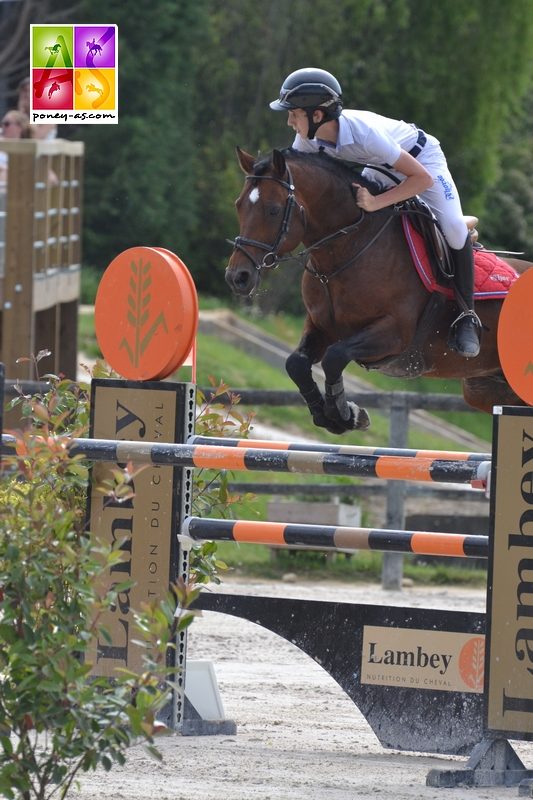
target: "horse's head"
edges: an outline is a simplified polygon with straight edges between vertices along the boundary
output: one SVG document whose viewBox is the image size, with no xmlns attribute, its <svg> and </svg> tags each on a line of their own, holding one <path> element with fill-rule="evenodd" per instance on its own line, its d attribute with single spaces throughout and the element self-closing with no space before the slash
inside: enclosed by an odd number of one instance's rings
<svg viewBox="0 0 533 800">
<path fill-rule="evenodd" d="M 244 185 L 236 204 L 240 225 L 240 232 L 234 241 L 234 250 L 230 258 L 225 276 L 227 282 L 235 294 L 247 296 L 253 293 L 259 284 L 262 270 L 277 267 L 281 255 L 292 251 L 301 241 L 305 226 L 304 210 L 296 202 L 290 170 L 282 153 L 276 150 L 269 156 L 257 161 L 251 156 L 237 147 L 238 160 L 246 176 Z"/>
</svg>

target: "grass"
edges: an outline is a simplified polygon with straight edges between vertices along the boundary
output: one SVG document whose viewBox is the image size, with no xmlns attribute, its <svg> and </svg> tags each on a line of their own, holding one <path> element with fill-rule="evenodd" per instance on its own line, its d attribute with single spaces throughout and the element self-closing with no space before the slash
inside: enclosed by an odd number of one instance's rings
<svg viewBox="0 0 533 800">
<path fill-rule="evenodd" d="M 263 545 L 218 542 L 217 555 L 228 566 L 230 574 L 280 580 L 289 572 L 304 580 L 324 580 L 331 579 L 346 581 L 380 582 L 383 556 L 380 552 L 364 551 L 349 555 L 337 553 L 333 557 L 321 551 L 273 549 Z M 415 583 L 425 585 L 459 585 L 475 587 L 482 587 L 486 585 L 487 577 L 486 570 L 467 565 L 435 563 L 426 565 L 415 563 L 414 556 L 407 554 L 404 557 L 404 576 Z"/>
<path fill-rule="evenodd" d="M 81 271 L 80 303 L 87 305 L 94 305 L 98 286 L 102 276 L 103 271 L 94 267 L 84 265 Z"/>
<path fill-rule="evenodd" d="M 101 358 L 102 356 L 95 337 L 94 322 L 94 313 L 80 313 L 78 316 L 78 347 L 81 353 L 93 359 Z"/>
</svg>

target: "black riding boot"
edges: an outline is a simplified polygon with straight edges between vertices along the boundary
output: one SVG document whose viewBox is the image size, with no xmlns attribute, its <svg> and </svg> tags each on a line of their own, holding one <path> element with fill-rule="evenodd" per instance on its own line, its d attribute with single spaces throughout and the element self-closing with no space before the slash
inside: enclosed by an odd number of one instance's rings
<svg viewBox="0 0 533 800">
<path fill-rule="evenodd" d="M 462 250 L 450 249 L 453 258 L 455 270 L 454 281 L 457 300 L 461 313 L 452 324 L 450 334 L 450 346 L 465 358 L 472 358 L 477 356 L 480 350 L 479 339 L 479 331 L 482 325 L 474 309 L 473 295 L 474 281 L 474 263 L 472 245 L 469 235 Z"/>
</svg>

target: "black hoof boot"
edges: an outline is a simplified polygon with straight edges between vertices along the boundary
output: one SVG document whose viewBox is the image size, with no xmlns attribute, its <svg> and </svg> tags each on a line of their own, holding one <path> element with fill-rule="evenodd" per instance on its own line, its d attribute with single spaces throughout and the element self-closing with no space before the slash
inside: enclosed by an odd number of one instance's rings
<svg viewBox="0 0 533 800">
<path fill-rule="evenodd" d="M 330 434 L 340 435 L 346 432 L 346 426 L 343 422 L 337 423 L 324 415 L 323 413 L 319 414 L 315 414 L 312 416 L 313 422 L 317 427 L 325 428 Z"/>
</svg>

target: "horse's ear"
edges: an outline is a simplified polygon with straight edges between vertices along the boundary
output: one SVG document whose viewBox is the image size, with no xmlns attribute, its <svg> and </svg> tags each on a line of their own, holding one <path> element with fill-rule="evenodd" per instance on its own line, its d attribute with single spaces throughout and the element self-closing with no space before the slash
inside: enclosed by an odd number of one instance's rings
<svg viewBox="0 0 533 800">
<path fill-rule="evenodd" d="M 239 161 L 241 168 L 245 174 L 249 175 L 253 173 L 254 157 L 243 150 L 237 146 L 236 149 L 237 157 Z"/>
<path fill-rule="evenodd" d="M 284 157 L 280 150 L 274 149 L 272 153 L 272 160 L 274 169 L 280 179 L 283 178 L 286 172 L 286 162 Z"/>
</svg>

